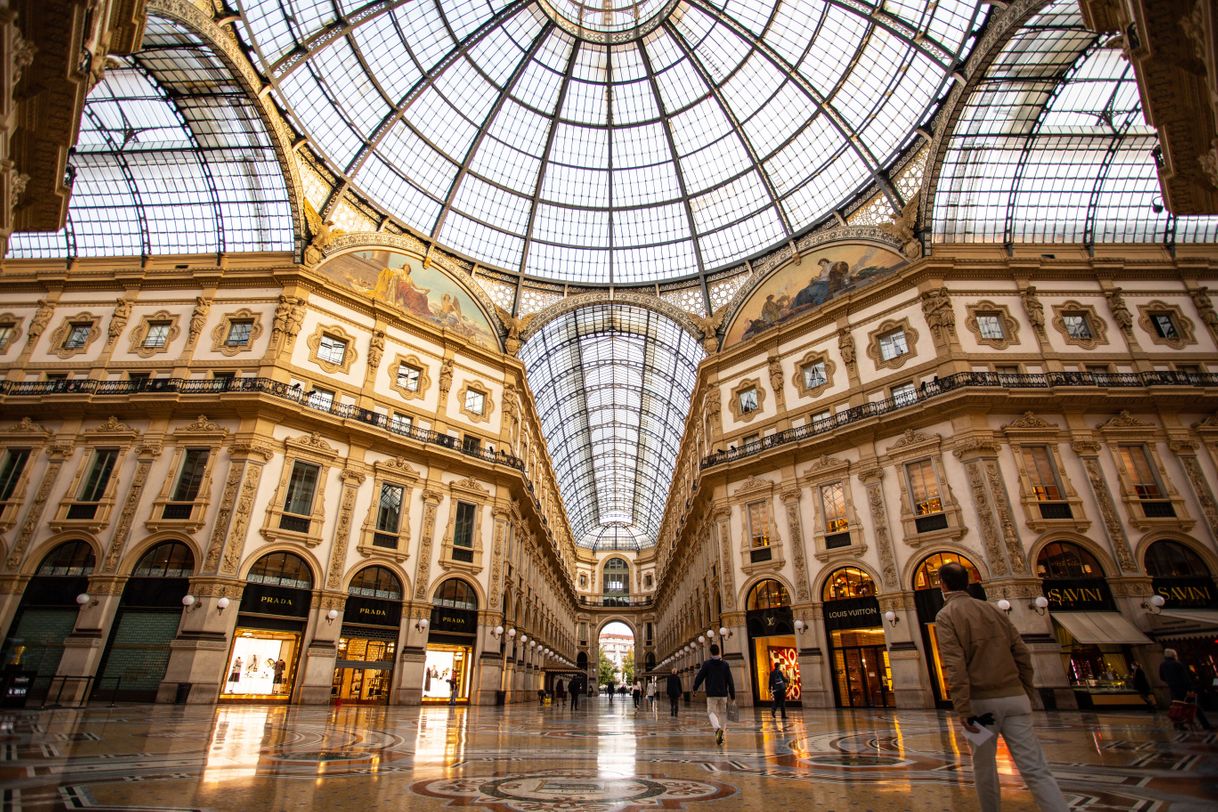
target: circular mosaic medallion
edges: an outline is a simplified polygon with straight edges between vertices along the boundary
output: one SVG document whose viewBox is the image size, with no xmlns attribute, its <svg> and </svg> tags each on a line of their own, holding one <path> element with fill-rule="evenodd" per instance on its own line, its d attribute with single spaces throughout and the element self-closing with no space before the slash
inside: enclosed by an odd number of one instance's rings
<svg viewBox="0 0 1218 812">
<path fill-rule="evenodd" d="M 715 800 L 735 794 L 735 788 L 717 782 L 649 776 L 603 776 L 595 772 L 558 771 L 487 777 L 469 777 L 418 782 L 411 787 L 414 792 L 423 796 L 449 799 L 460 804 L 498 810 L 528 811 L 553 810 L 622 811 L 657 809 L 683 809 L 686 803 Z"/>
</svg>

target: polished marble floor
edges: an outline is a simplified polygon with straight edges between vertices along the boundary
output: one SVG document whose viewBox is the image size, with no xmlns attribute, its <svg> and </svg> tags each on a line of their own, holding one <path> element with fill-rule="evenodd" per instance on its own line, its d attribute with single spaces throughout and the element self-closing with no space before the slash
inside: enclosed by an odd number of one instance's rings
<svg viewBox="0 0 1218 812">
<path fill-rule="evenodd" d="M 786 723 L 772 721 L 767 711 L 745 709 L 719 748 L 698 705 L 683 706 L 676 721 L 663 709 L 635 711 L 629 701 L 609 705 L 603 698 L 587 701 L 578 711 L 533 705 L 419 708 L 222 706 L 218 707 L 127 706 L 80 709 L 0 711 L 0 810 L 335 810 L 589 810 L 597 812 L 636 810 L 918 810 L 975 809 L 967 750 L 945 714 L 928 711 L 868 711 L 794 710 Z M 1218 737 L 1208 732 L 1176 732 L 1162 714 L 1039 714 L 1038 727 L 1051 763 L 1073 808 L 1089 810 L 1218 810 Z M 1004 810 L 1035 809 L 1003 750 Z"/>
</svg>

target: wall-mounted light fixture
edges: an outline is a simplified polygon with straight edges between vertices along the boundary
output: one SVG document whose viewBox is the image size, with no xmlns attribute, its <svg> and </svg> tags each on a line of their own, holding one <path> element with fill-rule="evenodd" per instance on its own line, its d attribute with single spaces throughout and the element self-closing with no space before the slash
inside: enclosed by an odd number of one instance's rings
<svg viewBox="0 0 1218 812">
<path fill-rule="evenodd" d="M 422 632 L 428 628 L 429 622 L 427 618 L 420 618 L 416 620 L 414 625 L 417 631 Z"/>
<path fill-rule="evenodd" d="M 504 627 L 501 625 L 496 625 L 491 631 L 491 635 L 497 639 L 501 639 L 504 632 Z"/>
<path fill-rule="evenodd" d="M 729 639 L 733 637 L 733 632 L 726 627 L 722 626 L 719 629 L 719 634 L 721 638 L 725 638 Z"/>
<path fill-rule="evenodd" d="M 900 618 L 894 610 L 889 610 L 884 613 L 884 618 L 890 626 L 895 627 L 900 622 Z"/>
<path fill-rule="evenodd" d="M 230 604 L 230 599 L 226 596 L 222 596 L 216 601 L 217 613 L 223 613 L 225 609 L 227 609 Z"/>
<path fill-rule="evenodd" d="M 78 605 L 82 607 L 90 607 L 99 605 L 99 600 L 93 597 L 86 592 L 82 592 L 76 596 L 75 600 Z"/>
<path fill-rule="evenodd" d="M 517 630 L 513 627 L 508 629 L 506 633 L 509 639 L 515 638 L 517 634 Z"/>
<path fill-rule="evenodd" d="M 1012 610 L 1012 606 L 1009 600 L 1004 598 L 997 601 L 996 606 L 997 608 L 1005 613 L 1009 614 Z"/>
<path fill-rule="evenodd" d="M 1037 596 L 1034 601 L 1029 604 L 1029 608 L 1033 610 L 1038 614 L 1042 616 L 1045 615 L 1049 605 L 1049 602 L 1047 598 L 1043 596 Z"/>
<path fill-rule="evenodd" d="M 1141 604 L 1142 608 L 1146 609 L 1147 612 L 1153 615 L 1159 615 L 1166 602 L 1162 595 L 1154 594 Z"/>
<path fill-rule="evenodd" d="M 331 609 L 326 613 L 325 618 L 328 624 L 332 624 L 337 618 L 339 614 L 336 609 Z"/>
<path fill-rule="evenodd" d="M 181 598 L 181 603 L 185 611 L 193 611 L 201 608 L 201 604 L 194 595 L 188 593 Z"/>
<path fill-rule="evenodd" d="M 807 628 L 806 623 L 801 619 L 796 619 L 793 624 L 796 632 L 802 634 Z"/>
</svg>

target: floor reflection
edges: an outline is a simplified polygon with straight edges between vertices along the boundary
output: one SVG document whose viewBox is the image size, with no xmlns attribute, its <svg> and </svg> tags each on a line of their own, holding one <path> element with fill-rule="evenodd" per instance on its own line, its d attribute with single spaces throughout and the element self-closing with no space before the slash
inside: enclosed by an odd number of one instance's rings
<svg viewBox="0 0 1218 812">
<path fill-rule="evenodd" d="M 771 719 L 767 710 L 744 709 L 741 721 L 729 725 L 723 748 L 716 746 L 702 703 L 683 704 L 676 720 L 663 708 L 641 707 L 593 698 L 577 711 L 559 706 L 385 708 L 381 707 L 145 706 L 75 710 L 0 712 L 0 740 L 5 758 L 0 766 L 6 809 L 160 809 L 361 812 L 379 808 L 425 810 L 464 808 L 513 812 L 554 810 L 639 811 L 655 809 L 738 809 L 935 810 L 975 808 L 969 760 L 950 714 L 931 711 L 790 710 L 788 721 Z M 1056 774 L 1074 808 L 1113 810 L 1218 808 L 1218 744 L 1211 733 L 1178 733 L 1159 715 L 1038 714 L 1037 727 Z M 999 747 L 999 763 L 1004 785 L 1004 810 L 1032 811 L 1006 747 Z"/>
</svg>

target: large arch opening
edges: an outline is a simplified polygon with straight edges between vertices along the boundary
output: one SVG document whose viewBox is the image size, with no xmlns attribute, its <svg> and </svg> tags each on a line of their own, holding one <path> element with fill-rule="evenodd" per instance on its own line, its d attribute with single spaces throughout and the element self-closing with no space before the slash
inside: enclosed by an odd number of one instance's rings
<svg viewBox="0 0 1218 812">
<path fill-rule="evenodd" d="M 634 631 L 626 624 L 620 621 L 612 621 L 603 626 L 598 636 L 598 655 L 597 682 L 601 689 L 607 692 L 624 688 L 633 682 L 637 670 L 635 659 L 636 642 Z"/>
</svg>

